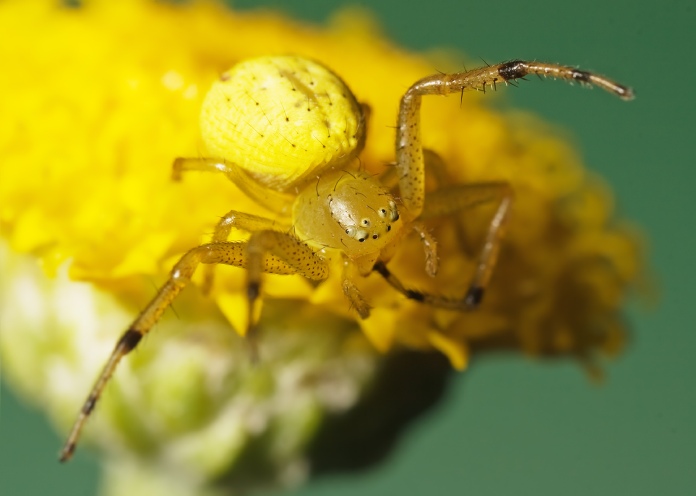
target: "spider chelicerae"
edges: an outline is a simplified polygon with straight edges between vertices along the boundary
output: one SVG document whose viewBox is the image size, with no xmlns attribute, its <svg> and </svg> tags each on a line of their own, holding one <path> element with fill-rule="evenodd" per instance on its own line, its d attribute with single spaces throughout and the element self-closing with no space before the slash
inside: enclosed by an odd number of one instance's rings
<svg viewBox="0 0 696 496">
<path fill-rule="evenodd" d="M 594 73 L 554 64 L 516 60 L 459 73 L 430 75 L 416 82 L 401 97 L 396 130 L 395 162 L 391 179 L 398 184 L 397 193 L 388 185 L 389 179 L 364 173 L 356 164 L 365 142 L 369 107 L 360 104 L 344 82 L 328 68 L 315 61 L 298 56 L 269 56 L 240 62 L 216 80 L 203 103 L 200 129 L 209 155 L 201 158 L 176 158 L 172 176 L 178 181 L 184 171 L 222 172 L 248 196 L 278 216 L 275 220 L 233 210 L 224 215 L 216 226 L 211 242 L 192 248 L 175 264 L 167 281 L 121 337 L 86 400 L 59 457 L 62 462 L 71 458 L 83 427 L 122 357 L 133 350 L 191 278 L 200 263 L 206 266 L 203 291 L 210 290 L 216 263 L 246 268 L 248 306 L 246 335 L 255 354 L 255 317 L 260 313 L 262 273 L 299 274 L 316 282 L 327 278 L 331 268 L 341 267 L 343 293 L 362 319 L 369 317 L 370 307 L 354 281 L 375 271 L 405 297 L 444 309 L 473 310 L 481 301 L 495 265 L 512 199 L 512 189 L 507 182 L 443 185 L 433 192 L 425 194 L 425 167 L 444 167 L 437 154 L 423 149 L 420 125 L 421 96 L 457 94 L 469 89 L 482 90 L 536 74 L 597 86 L 628 101 L 634 97 L 631 89 Z M 450 215 L 484 202 L 496 202 L 497 208 L 489 223 L 471 282 L 463 297 L 455 299 L 409 289 L 386 268 L 404 235 L 413 231 L 421 238 L 425 254 L 425 272 L 434 277 L 438 268 L 436 244 L 423 222 L 429 219 Z M 248 241 L 227 241 L 232 228 L 251 233 Z"/>
</svg>

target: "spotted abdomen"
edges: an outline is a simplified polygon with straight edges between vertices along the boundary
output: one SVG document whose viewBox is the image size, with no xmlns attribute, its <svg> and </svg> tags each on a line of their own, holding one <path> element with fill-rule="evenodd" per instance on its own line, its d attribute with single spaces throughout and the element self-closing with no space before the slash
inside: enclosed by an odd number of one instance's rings
<svg viewBox="0 0 696 496">
<path fill-rule="evenodd" d="M 208 93 L 202 107 L 201 118 L 202 136 L 210 156 L 223 159 L 244 169 L 264 185 L 282 190 L 301 183 L 308 177 L 315 177 L 329 164 L 340 165 L 354 156 L 364 140 L 365 125 L 361 107 L 343 81 L 331 71 L 317 62 L 294 56 L 269 56 L 243 61 L 224 73 Z"/>
</svg>

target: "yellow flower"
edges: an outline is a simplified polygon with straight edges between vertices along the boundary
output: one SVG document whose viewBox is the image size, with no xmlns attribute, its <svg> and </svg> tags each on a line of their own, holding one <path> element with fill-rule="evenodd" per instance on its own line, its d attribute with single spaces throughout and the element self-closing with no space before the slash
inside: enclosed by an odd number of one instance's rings
<svg viewBox="0 0 696 496">
<path fill-rule="evenodd" d="M 360 101 L 371 105 L 367 142 L 360 161 L 369 172 L 381 172 L 394 158 L 394 126 L 400 95 L 414 81 L 439 69 L 458 69 L 447 57 L 410 54 L 386 41 L 367 17 L 354 11 L 338 16 L 327 29 L 298 24 L 274 14 L 237 14 L 209 1 L 178 5 L 161 2 L 93 0 L 80 8 L 59 7 L 57 2 L 2 2 L 0 12 L 3 105 L 0 123 L 0 312 L 0 349 L 9 380 L 50 413 L 64 430 L 117 338 L 184 251 L 206 241 L 219 216 L 232 209 L 253 213 L 259 208 L 232 184 L 213 175 L 191 174 L 178 184 L 170 180 L 173 157 L 203 155 L 198 126 L 201 102 L 213 80 L 239 60 L 266 54 L 295 53 L 321 61 L 344 79 Z M 442 155 L 455 182 L 510 181 L 515 191 L 515 203 L 500 259 L 482 309 L 466 313 L 437 309 L 405 299 L 374 274 L 363 282 L 364 292 L 374 309 L 371 318 L 362 321 L 348 306 L 336 275 L 316 286 L 297 276 L 266 276 L 263 328 L 264 363 L 251 368 L 229 326 L 239 329 L 245 303 L 242 269 L 221 267 L 210 300 L 190 290 L 174 303 L 178 319 L 167 318 L 124 362 L 87 429 L 87 436 L 114 459 L 109 473 L 126 474 L 148 495 L 168 479 L 145 483 L 136 473 L 176 473 L 188 489 L 245 464 L 253 449 L 264 448 L 264 482 L 289 483 L 302 479 L 307 471 L 305 451 L 329 412 L 342 412 L 355 405 L 387 351 L 405 349 L 443 352 L 455 368 L 464 369 L 472 352 L 513 348 L 535 355 L 568 355 L 590 365 L 597 352 L 616 353 L 625 339 L 620 309 L 627 289 L 639 275 L 641 260 L 635 236 L 614 217 L 610 191 L 585 171 L 573 149 L 532 116 L 499 113 L 485 106 L 491 97 L 473 93 L 461 100 L 430 97 L 424 101 L 422 123 L 426 146 Z M 430 226 L 439 245 L 441 268 L 436 279 L 426 276 L 419 240 L 408 238 L 389 266 L 410 287 L 458 297 L 464 294 L 491 209 L 481 207 Z M 133 463 L 123 453 L 137 453 L 141 460 Z"/>
</svg>

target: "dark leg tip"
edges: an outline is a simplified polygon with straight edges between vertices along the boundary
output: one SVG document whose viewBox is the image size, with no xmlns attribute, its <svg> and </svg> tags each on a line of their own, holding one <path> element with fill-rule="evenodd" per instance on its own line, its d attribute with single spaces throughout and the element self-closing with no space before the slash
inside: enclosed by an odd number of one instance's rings
<svg viewBox="0 0 696 496">
<path fill-rule="evenodd" d="M 182 177 L 181 168 L 181 163 L 183 162 L 183 158 L 179 157 L 175 159 L 173 163 L 171 177 L 173 181 L 177 182 L 181 181 Z"/>
<path fill-rule="evenodd" d="M 471 310 L 476 309 L 480 304 L 483 298 L 484 294 L 484 288 L 479 286 L 471 286 L 468 290 L 464 300 L 466 307 Z"/>
<path fill-rule="evenodd" d="M 70 443 L 63 448 L 59 456 L 59 461 L 60 463 L 64 463 L 70 460 L 75 450 L 75 445 L 74 443 Z"/>
</svg>

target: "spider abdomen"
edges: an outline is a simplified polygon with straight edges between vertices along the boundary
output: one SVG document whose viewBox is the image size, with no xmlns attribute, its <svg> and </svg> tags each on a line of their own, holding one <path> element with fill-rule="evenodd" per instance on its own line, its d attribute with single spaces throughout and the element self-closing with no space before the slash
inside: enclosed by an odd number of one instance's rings
<svg viewBox="0 0 696 496">
<path fill-rule="evenodd" d="M 353 157 L 363 144 L 365 127 L 362 109 L 344 82 L 323 65 L 305 58 L 293 56 L 267 56 L 240 62 L 222 75 L 207 94 L 201 110 L 201 132 L 209 154 L 241 167 L 264 185 L 281 190 L 300 183 L 307 177 L 315 177 L 329 164 L 341 164 Z"/>
</svg>

